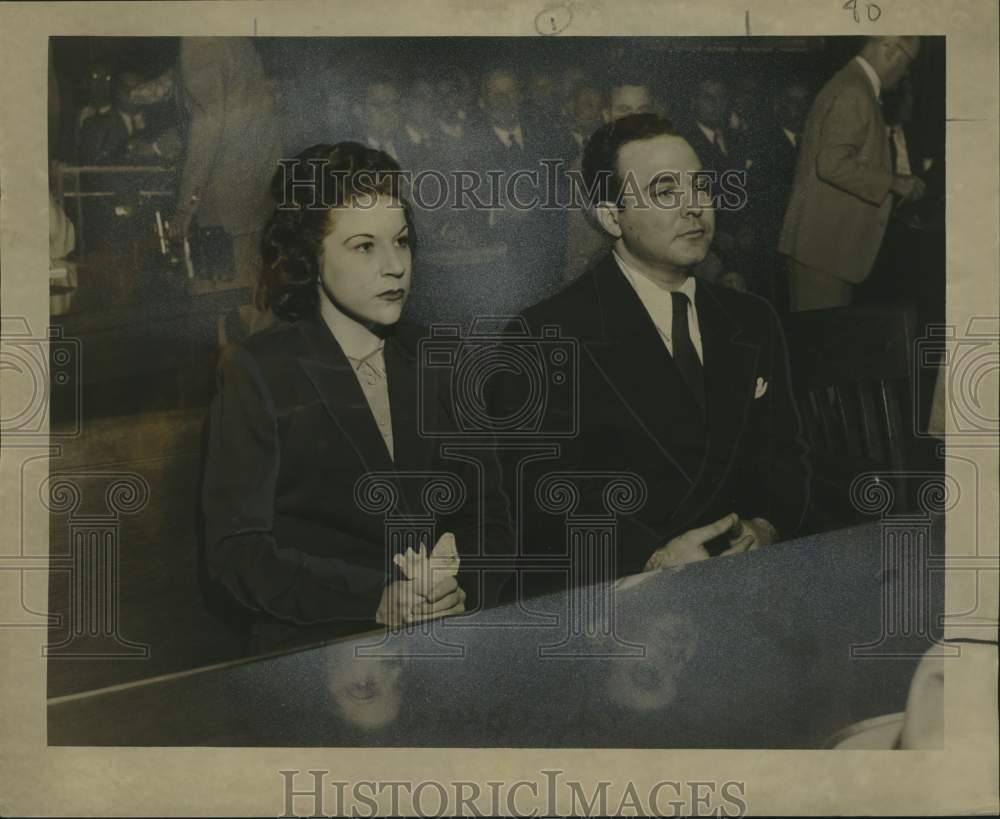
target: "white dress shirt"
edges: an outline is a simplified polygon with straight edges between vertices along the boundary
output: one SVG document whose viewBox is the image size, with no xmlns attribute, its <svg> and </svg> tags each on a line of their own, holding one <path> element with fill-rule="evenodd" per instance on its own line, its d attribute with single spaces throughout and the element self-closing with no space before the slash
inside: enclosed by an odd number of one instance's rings
<svg viewBox="0 0 1000 819">
<path fill-rule="evenodd" d="M 912 167 L 909 158 L 905 135 L 902 126 L 895 125 L 893 126 L 887 126 L 889 137 L 893 143 L 895 150 L 895 165 L 894 172 L 903 175 L 912 175 Z"/>
<path fill-rule="evenodd" d="M 710 143 L 715 144 L 724 155 L 729 154 L 726 146 L 722 129 L 713 129 L 697 121 L 697 126 L 702 132 Z"/>
<path fill-rule="evenodd" d="M 376 150 L 380 150 L 389 155 L 394 160 L 398 162 L 399 158 L 398 154 L 391 140 L 380 141 L 372 137 L 368 137 L 367 141 L 369 146 Z"/>
<path fill-rule="evenodd" d="M 662 288 L 643 274 L 633 269 L 615 252 L 614 257 L 626 279 L 633 288 L 657 329 L 668 352 L 672 355 L 673 302 L 671 292 Z M 696 280 L 694 276 L 689 276 L 678 290 L 688 296 L 688 327 L 692 343 L 700 361 L 704 364 L 702 341 L 695 302 L 696 294 Z"/>
<path fill-rule="evenodd" d="M 439 125 L 443 133 L 452 138 L 457 139 L 462 138 L 464 130 L 464 121 L 461 120 L 456 123 L 449 123 L 443 120 L 438 120 Z"/>
<path fill-rule="evenodd" d="M 493 131 L 504 145 L 509 149 L 513 143 L 516 143 L 519 148 L 523 148 L 523 136 L 521 126 L 519 125 L 511 129 L 507 129 L 497 126 L 493 126 Z"/>
<path fill-rule="evenodd" d="M 861 66 L 872 85 L 876 98 L 880 100 L 881 86 L 881 81 L 877 73 L 868 61 L 859 55 L 854 58 Z"/>
<path fill-rule="evenodd" d="M 426 134 L 413 126 L 408 124 L 404 126 L 408 137 L 412 144 L 419 146 L 430 141 L 429 134 Z"/>
</svg>

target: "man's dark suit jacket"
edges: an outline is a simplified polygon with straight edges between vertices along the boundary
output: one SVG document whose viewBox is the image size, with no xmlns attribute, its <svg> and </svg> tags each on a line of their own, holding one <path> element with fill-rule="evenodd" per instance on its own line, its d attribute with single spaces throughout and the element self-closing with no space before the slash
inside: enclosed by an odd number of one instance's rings
<svg viewBox="0 0 1000 819">
<path fill-rule="evenodd" d="M 424 503 L 436 492 L 429 477 L 398 476 L 401 471 L 444 471 L 455 474 L 465 486 L 466 503 L 436 520 L 436 535 L 453 530 L 461 555 L 475 554 L 481 547 L 477 518 L 479 499 L 468 464 L 439 458 L 440 440 L 418 435 L 418 328 L 401 323 L 386 341 L 384 353 L 390 399 L 395 459 L 391 459 L 352 367 L 323 320 L 319 318 L 277 323 L 225 352 L 219 367 L 218 392 L 210 411 L 203 495 L 207 572 L 255 615 L 255 626 L 281 624 L 303 627 L 318 624 L 317 634 L 332 637 L 376 628 L 374 616 L 386 584 L 398 575 L 387 552 L 387 523 L 390 517 L 425 513 Z M 425 381 L 423 398 L 429 425 L 448 429 L 450 413 L 433 381 Z M 486 538 L 506 532 L 506 508 L 484 505 Z M 359 494 L 357 481 L 372 471 L 388 474 L 388 486 Z M 459 576 L 468 595 L 467 608 L 476 604 L 477 577 Z M 377 501 L 397 491 L 401 501 L 390 510 L 379 510 Z"/>
<path fill-rule="evenodd" d="M 759 228 L 758 241 L 767 248 L 776 247 L 785 210 L 790 197 L 798 155 L 798 148 L 793 146 L 779 125 L 772 123 L 762 130 L 750 152 L 752 163 L 748 171 L 749 212 Z M 801 146 L 801 133 L 797 143 Z"/>
<path fill-rule="evenodd" d="M 749 147 L 744 139 L 727 128 L 723 129 L 728 153 L 724 154 L 716 145 L 708 140 L 694 120 L 680 124 L 679 129 L 680 134 L 692 147 L 699 159 L 704 170 L 714 172 L 717 182 L 715 190 L 722 204 L 716 206 L 716 231 L 734 232 L 746 223 L 748 207 L 736 209 L 739 182 L 734 178 L 726 177 L 723 184 L 723 174 L 733 171 L 742 172 L 747 170 L 746 163 L 750 155 Z M 726 259 L 731 266 L 739 268 L 743 259 Z"/>
<path fill-rule="evenodd" d="M 772 522 L 783 539 L 796 534 L 808 502 L 809 470 L 799 417 L 791 391 L 786 349 L 777 315 L 764 299 L 698 281 L 695 301 L 703 344 L 707 419 L 703 417 L 646 309 L 610 254 L 558 294 L 524 312 L 531 334 L 537 337 L 547 325 L 576 342 L 579 368 L 576 389 L 550 392 L 543 430 L 533 440 L 558 444 L 561 456 L 525 466 L 519 502 L 524 502 L 523 547 L 529 558 L 565 553 L 566 533 L 563 519 L 542 512 L 533 496 L 539 477 L 550 472 L 633 472 L 645 484 L 647 499 L 637 512 L 619 517 L 615 574 L 620 576 L 641 572 L 651 553 L 677 535 L 736 511 L 742 518 L 762 517 Z M 607 514 L 602 493 L 606 480 L 583 476 L 570 479 L 580 487 L 582 497 L 575 516 Z M 508 381 L 499 381 L 493 400 L 508 409 L 524 399 Z M 545 429 L 566 429 L 575 411 L 579 413 L 575 437 L 546 437 Z M 507 459 L 508 487 L 517 464 Z"/>
<path fill-rule="evenodd" d="M 127 149 L 130 135 L 119 111 L 113 107 L 108 111 L 88 118 L 81 127 L 80 137 L 79 158 L 82 165 L 102 165 L 125 164 L 127 157 Z M 144 131 L 136 136 L 144 135 Z"/>
<path fill-rule="evenodd" d="M 714 143 L 710 142 L 694 120 L 690 120 L 680 123 L 679 130 L 680 134 L 691 146 L 699 158 L 704 169 L 714 171 L 718 174 L 730 169 L 741 170 L 745 169 L 746 147 L 737 135 L 727 128 L 723 128 L 727 151 L 725 155 Z"/>
<path fill-rule="evenodd" d="M 471 170 L 482 175 L 478 195 L 484 202 L 498 201 L 504 204 L 499 212 L 487 213 L 483 221 L 489 225 L 485 230 L 486 242 L 504 242 L 508 249 L 503 271 L 507 280 L 506 291 L 515 295 L 500 302 L 494 315 L 509 315 L 555 292 L 561 281 L 561 266 L 565 253 L 566 213 L 556 205 L 565 194 L 565 174 L 572 157 L 567 148 L 537 123 L 526 119 L 521 122 L 523 147 L 506 147 L 489 124 L 481 121 L 472 124 L 469 133 L 471 146 L 468 158 Z M 514 206 L 507 199 L 508 183 L 520 170 L 537 174 L 537 183 L 522 176 L 512 191 L 524 205 L 535 204 L 530 208 Z M 489 172 L 501 173 L 495 197 Z M 542 160 L 563 163 L 558 168 L 550 164 L 548 171 Z M 506 309 L 510 303 L 518 304 L 515 310 Z"/>
</svg>

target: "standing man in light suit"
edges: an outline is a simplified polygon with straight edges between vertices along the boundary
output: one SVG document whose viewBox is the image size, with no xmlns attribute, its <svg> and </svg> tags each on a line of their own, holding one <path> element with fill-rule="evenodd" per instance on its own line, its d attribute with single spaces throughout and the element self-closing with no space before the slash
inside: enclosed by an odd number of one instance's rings
<svg viewBox="0 0 1000 819">
<path fill-rule="evenodd" d="M 815 100 L 807 119 L 792 190 L 779 242 L 779 252 L 788 258 L 790 308 L 795 311 L 850 305 L 853 287 L 868 277 L 880 247 L 891 211 L 897 201 L 914 202 L 922 197 L 925 184 L 916 176 L 893 173 L 886 125 L 880 107 L 880 91 L 893 88 L 902 80 L 919 53 L 919 37 L 870 37 L 861 52 L 828 81 Z"/>
<path fill-rule="evenodd" d="M 274 120 L 272 92 L 268 86 L 261 61 L 251 38 L 223 37 L 185 37 L 181 39 L 176 81 L 178 94 L 189 119 L 186 149 L 177 204 L 171 227 L 177 236 L 186 236 L 193 221 L 202 227 L 221 226 L 232 240 L 237 283 L 255 285 L 260 265 L 260 234 L 272 207 L 269 189 L 281 152 L 280 137 Z"/>
</svg>

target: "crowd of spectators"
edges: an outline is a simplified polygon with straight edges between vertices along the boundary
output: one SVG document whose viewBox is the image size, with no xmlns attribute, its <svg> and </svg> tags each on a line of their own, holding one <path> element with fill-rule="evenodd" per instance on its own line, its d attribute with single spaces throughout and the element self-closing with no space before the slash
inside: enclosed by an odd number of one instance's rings
<svg viewBox="0 0 1000 819">
<path fill-rule="evenodd" d="M 93 60 L 77 84 L 69 161 L 81 165 L 174 165 L 179 171 L 176 225 L 184 230 L 206 198 L 223 204 L 219 211 L 235 211 L 258 195 L 268 175 L 247 165 L 295 155 L 310 144 L 355 140 L 388 152 L 407 172 L 438 171 L 452 188 L 439 201 L 434 181 L 422 186 L 422 198 L 445 204 L 417 209 L 424 257 L 422 281 L 410 305 L 418 320 L 466 320 L 479 313 L 510 314 L 558 290 L 608 250 L 608 240 L 583 208 L 513 208 L 502 185 L 486 189 L 490 172 L 506 182 L 520 170 L 541 173 L 536 193 L 569 202 L 585 141 L 602 123 L 633 113 L 656 112 L 666 116 L 694 148 L 704 168 L 731 183 L 717 192 L 717 229 L 712 251 L 696 275 L 771 299 L 779 310 L 787 308 L 787 281 L 777 249 L 808 111 L 827 76 L 776 69 L 774 54 L 762 53 L 729 65 L 725 56 L 698 62 L 680 72 L 624 59 L 614 44 L 590 45 L 593 59 L 530 61 L 452 58 L 445 51 L 396 65 L 388 58 L 318 70 L 307 59 L 297 66 L 294 54 L 236 38 L 183 40 L 170 68 L 153 75 L 133 58 L 111 68 L 107 59 Z M 906 251 L 915 245 L 912 234 L 943 218 L 943 146 L 928 145 L 926 123 L 916 121 L 910 80 L 883 94 L 896 171 L 931 176 L 938 182 L 920 210 L 911 209 L 893 221 L 880 262 L 862 297 L 901 298 L 900 277 L 885 270 L 921 262 Z M 454 208 L 458 172 L 477 174 L 476 192 L 490 207 Z M 257 208 L 238 227 L 248 246 L 256 241 L 266 208 Z M 239 97 L 239 133 L 219 133 L 237 127 L 221 119 Z M 201 208 L 201 222 L 226 222 Z M 237 89 L 234 74 L 253 79 Z M 195 191 L 190 175 L 199 174 Z"/>
</svg>

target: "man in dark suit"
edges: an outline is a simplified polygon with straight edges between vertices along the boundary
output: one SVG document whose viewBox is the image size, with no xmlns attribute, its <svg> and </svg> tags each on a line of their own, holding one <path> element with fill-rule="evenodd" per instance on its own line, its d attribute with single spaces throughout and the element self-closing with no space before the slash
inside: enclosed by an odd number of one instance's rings
<svg viewBox="0 0 1000 819">
<path fill-rule="evenodd" d="M 781 89 L 775 98 L 773 108 L 773 118 L 762 126 L 750 150 L 751 163 L 748 169 L 748 206 L 753 232 L 758 241 L 756 248 L 757 263 L 765 276 L 770 298 L 775 305 L 785 305 L 787 301 L 787 287 L 777 253 L 777 248 L 782 222 L 789 199 L 802 138 L 802 130 L 810 102 L 810 91 L 803 82 L 791 81 Z"/>
<path fill-rule="evenodd" d="M 405 97 L 394 76 L 388 72 L 376 72 L 370 74 L 365 81 L 363 95 L 354 112 L 359 124 L 359 131 L 355 139 L 372 148 L 383 151 L 399 163 L 404 170 L 416 173 L 427 165 L 431 134 L 427 122 L 418 124 L 416 120 L 405 121 L 414 108 L 427 108 L 427 83 L 423 80 L 417 81 Z M 423 114 L 433 113 L 423 110 Z"/>
<path fill-rule="evenodd" d="M 128 93 L 142 81 L 135 73 L 124 71 L 115 75 L 112 86 L 112 103 L 108 110 L 99 112 L 87 118 L 81 126 L 79 140 L 79 158 L 83 165 L 110 165 L 126 163 L 129 141 L 134 136 L 145 136 L 145 128 L 142 115 L 129 104 Z"/>
<path fill-rule="evenodd" d="M 732 168 L 743 170 L 746 165 L 745 147 L 738 135 L 729 129 L 729 119 L 731 108 L 731 95 L 728 87 L 720 78 L 706 77 L 697 84 L 692 95 L 689 117 L 680 127 L 680 132 L 700 158 L 704 169 L 714 171 L 719 174 Z"/>
<path fill-rule="evenodd" d="M 891 148 L 880 104 L 881 91 L 892 89 L 903 79 L 919 52 L 919 37 L 870 37 L 861 52 L 828 81 L 817 96 L 807 118 L 791 196 L 781 232 L 779 251 L 788 258 L 791 310 L 796 311 L 843 306 L 851 303 L 853 287 L 868 278 L 873 266 L 895 203 L 914 203 L 922 198 L 925 184 L 917 175 L 896 173 L 892 165 Z"/>
<path fill-rule="evenodd" d="M 490 309 L 493 315 L 509 315 L 555 291 L 560 282 L 560 263 L 565 247 L 565 214 L 556 206 L 556 190 L 572 157 L 570 148 L 526 116 L 520 80 L 511 70 L 500 68 L 487 72 L 482 81 L 479 103 L 482 115 L 473 143 L 472 168 L 480 174 L 479 197 L 491 205 L 484 217 L 486 234 L 490 243 L 503 243 L 508 251 L 500 273 L 506 280 L 506 287 L 494 290 L 495 300 Z M 542 160 L 562 161 L 562 167 L 547 169 Z M 553 206 L 543 211 L 540 206 L 547 201 Z"/>
<path fill-rule="evenodd" d="M 731 94 L 729 87 L 721 78 L 706 76 L 695 86 L 688 119 L 680 125 L 679 131 L 698 156 L 704 170 L 712 173 L 716 181 L 715 194 L 719 196 L 726 191 L 726 201 L 722 202 L 717 214 L 716 249 L 728 268 L 746 274 L 751 263 L 753 239 L 747 233 L 749 228 L 748 211 L 731 192 L 738 190 L 739 182 L 731 175 L 748 171 L 751 164 L 745 137 L 729 129 Z"/>
<path fill-rule="evenodd" d="M 130 165 L 175 161 L 181 152 L 180 137 L 176 129 L 171 127 L 156 129 L 149 127 L 148 116 L 139 106 L 131 102 L 130 93 L 142 84 L 142 78 L 134 72 L 122 71 L 116 75 L 113 81 L 112 105 L 109 110 L 96 113 L 85 120 L 80 129 L 80 160 L 83 164 L 98 165 Z"/>
<path fill-rule="evenodd" d="M 560 473 L 577 486 L 579 500 L 573 514 L 579 517 L 608 516 L 607 475 L 632 473 L 646 502 L 619 517 L 613 573 L 618 576 L 688 563 L 714 554 L 738 552 L 795 535 L 807 505 L 809 471 L 798 413 L 791 392 L 785 346 L 777 315 L 765 300 L 695 280 L 689 273 L 707 254 L 714 230 L 714 212 L 695 174 L 702 166 L 691 146 L 663 118 L 642 113 L 607 124 L 591 136 L 583 162 L 584 179 L 597 197 L 596 215 L 603 229 L 614 239 L 613 251 L 561 292 L 523 313 L 533 337 L 552 337 L 554 330 L 577 345 L 578 372 L 572 388 L 548 394 L 545 421 L 535 437 L 545 443 L 548 429 L 575 427 L 574 434 L 550 440 L 560 452 L 554 460 L 507 464 L 508 476 L 516 469 L 519 497 L 526 511 L 521 532 L 526 586 L 538 591 L 549 587 L 532 565 L 532 558 L 549 559 L 565 542 L 565 521 L 547 513 L 536 494 L 546 473 Z M 495 405 L 508 411 L 525 400 L 513 380 L 496 379 Z M 572 568 L 577 583 L 583 567 Z"/>
</svg>

